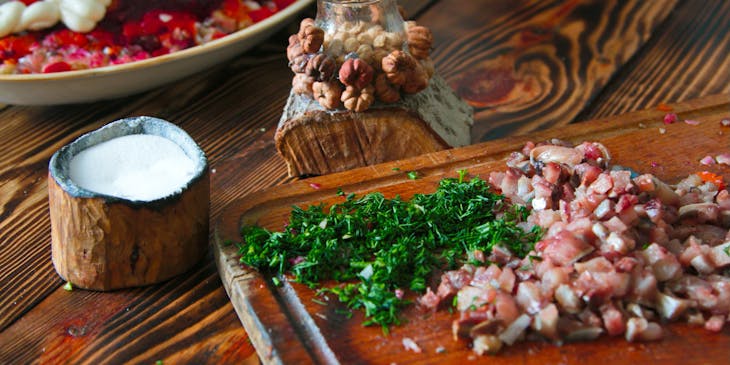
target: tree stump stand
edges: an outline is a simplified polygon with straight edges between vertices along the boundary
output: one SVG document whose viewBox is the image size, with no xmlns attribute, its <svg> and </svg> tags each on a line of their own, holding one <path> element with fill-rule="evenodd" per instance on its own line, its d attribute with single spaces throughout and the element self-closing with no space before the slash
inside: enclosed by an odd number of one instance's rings
<svg viewBox="0 0 730 365">
<path fill-rule="evenodd" d="M 392 104 L 376 103 L 364 112 L 354 112 L 347 110 L 328 111 L 310 97 L 292 92 L 289 97 L 275 135 L 276 148 L 287 164 L 290 176 L 321 175 L 384 162 L 401 159 L 469 144 L 472 123 L 472 109 L 455 94 L 441 77 L 434 75 L 426 89 L 416 94 L 405 96 L 398 102 Z"/>
</svg>

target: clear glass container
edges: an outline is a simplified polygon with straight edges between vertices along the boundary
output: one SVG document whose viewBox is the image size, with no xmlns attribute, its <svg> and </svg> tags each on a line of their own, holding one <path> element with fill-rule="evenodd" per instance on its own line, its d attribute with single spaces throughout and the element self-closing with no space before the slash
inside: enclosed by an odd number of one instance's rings
<svg viewBox="0 0 730 365">
<path fill-rule="evenodd" d="M 383 57 L 394 50 L 407 50 L 405 28 L 405 22 L 398 10 L 395 0 L 318 0 L 315 24 L 325 32 L 323 47 L 323 52 L 334 57 L 340 65 L 348 57 L 356 57 L 376 66 Z"/>
</svg>

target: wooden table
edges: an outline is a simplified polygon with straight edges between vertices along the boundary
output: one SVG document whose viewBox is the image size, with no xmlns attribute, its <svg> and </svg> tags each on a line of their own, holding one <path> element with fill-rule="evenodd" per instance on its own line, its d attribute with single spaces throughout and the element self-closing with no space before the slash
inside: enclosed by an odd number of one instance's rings
<svg viewBox="0 0 730 365">
<path fill-rule="evenodd" d="M 136 115 L 152 115 L 172 121 L 186 130 L 206 150 L 212 170 L 211 220 L 215 221 L 228 201 L 259 190 L 293 181 L 273 145 L 273 134 L 292 80 L 284 55 L 287 35 L 295 31 L 296 20 L 292 26 L 232 62 L 143 94 L 93 104 L 44 107 L 5 106 L 0 109 L 0 349 L 0 363 L 156 363 L 256 363 L 254 352 L 221 284 L 212 255 L 193 270 L 167 282 L 143 288 L 104 293 L 79 290 L 66 292 L 50 261 L 50 233 L 46 180 L 48 161 L 53 152 L 82 134 L 119 118 Z M 636 0 L 498 1 L 401 1 L 409 16 L 433 29 L 435 41 L 434 59 L 439 70 L 456 92 L 475 106 L 474 142 L 524 133 L 715 94 L 730 96 L 730 2 L 719 0 Z"/>
</svg>

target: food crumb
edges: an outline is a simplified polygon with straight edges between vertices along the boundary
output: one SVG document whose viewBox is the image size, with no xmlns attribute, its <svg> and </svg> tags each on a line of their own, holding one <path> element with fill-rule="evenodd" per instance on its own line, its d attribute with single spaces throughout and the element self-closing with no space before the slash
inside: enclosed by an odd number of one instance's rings
<svg viewBox="0 0 730 365">
<path fill-rule="evenodd" d="M 73 290 L 73 286 L 71 282 L 69 281 L 68 281 L 64 284 L 63 288 L 64 290 L 69 291 L 69 292 Z"/>
<path fill-rule="evenodd" d="M 653 161 L 650 163 L 650 165 L 653 169 L 654 168 L 658 167 L 659 165 L 657 162 Z"/>
<path fill-rule="evenodd" d="M 660 111 L 669 112 L 673 110 L 673 108 L 664 103 L 661 103 L 655 108 Z"/>
<path fill-rule="evenodd" d="M 684 121 L 686 124 L 695 126 L 700 124 L 700 122 L 696 120 L 684 120 Z"/>
<path fill-rule="evenodd" d="M 724 119 L 720 122 L 721 126 L 726 127 L 730 127 L 730 119 Z"/>
<path fill-rule="evenodd" d="M 666 129 L 664 128 L 659 128 L 659 132 L 660 134 L 664 134 L 666 133 Z"/>
<path fill-rule="evenodd" d="M 438 346 L 435 351 L 436 353 L 441 354 L 446 352 L 446 350 L 444 346 Z"/>
<path fill-rule="evenodd" d="M 422 351 L 421 347 L 412 339 L 408 337 L 404 337 L 406 338 L 403 338 L 402 343 L 405 349 L 417 353 L 421 353 Z"/>
<path fill-rule="evenodd" d="M 210 171 L 214 174 L 218 171 L 216 170 L 218 169 L 214 168 Z"/>
<path fill-rule="evenodd" d="M 641 130 L 642 129 L 646 128 L 646 125 L 643 123 L 639 123 L 638 126 Z"/>
<path fill-rule="evenodd" d="M 664 117 L 663 119 L 663 123 L 666 125 L 675 123 L 678 119 L 677 115 L 674 113 L 667 113 Z"/>
<path fill-rule="evenodd" d="M 310 183 L 309 186 L 314 189 L 318 189 L 317 190 L 321 188 L 321 184 L 315 183 Z"/>
<path fill-rule="evenodd" d="M 722 164 L 730 166 L 730 153 L 723 153 L 716 156 L 715 155 L 715 160 L 718 164 Z"/>
<path fill-rule="evenodd" d="M 708 155 L 707 155 L 700 160 L 700 164 L 705 165 L 711 165 L 715 164 L 715 160 L 712 156 Z"/>
<path fill-rule="evenodd" d="M 258 130 L 262 133 L 266 132 L 266 128 L 263 127 Z"/>
</svg>

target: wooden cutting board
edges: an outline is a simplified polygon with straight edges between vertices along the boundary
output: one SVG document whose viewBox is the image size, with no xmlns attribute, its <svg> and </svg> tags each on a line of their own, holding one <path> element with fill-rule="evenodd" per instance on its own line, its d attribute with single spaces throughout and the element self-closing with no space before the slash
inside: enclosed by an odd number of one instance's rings
<svg viewBox="0 0 730 365">
<path fill-rule="evenodd" d="M 405 325 L 392 328 L 390 335 L 384 335 L 379 327 L 362 327 L 362 314 L 357 313 L 349 319 L 341 313 L 344 308 L 332 297 L 325 306 L 314 302 L 314 291 L 302 285 L 287 283 L 277 287 L 266 277 L 239 265 L 237 250 L 230 242 L 239 240 L 240 224 L 256 224 L 278 230 L 283 229 L 292 205 L 329 204 L 340 200 L 337 190 L 360 194 L 378 190 L 390 198 L 398 194 L 407 199 L 415 193 L 431 193 L 442 178 L 457 176 L 456 170 L 467 169 L 470 174 L 486 178 L 490 171 L 505 170 L 505 158 L 513 151 L 520 149 L 526 141 L 541 141 L 556 137 L 578 143 L 585 140 L 601 141 L 611 150 L 614 163 L 657 175 L 666 181 L 674 182 L 693 172 L 707 170 L 723 175 L 730 182 L 730 165 L 703 166 L 699 162 L 704 156 L 730 152 L 730 127 L 721 127 L 721 120 L 730 118 L 730 95 L 719 95 L 670 106 L 680 121 L 670 125 L 663 124 L 664 111 L 655 109 L 572 125 L 568 127 L 474 145 L 296 182 L 255 193 L 230 202 L 215 225 L 214 252 L 221 277 L 228 294 L 263 363 L 303 364 L 307 363 L 380 364 L 440 364 L 478 360 L 496 364 L 730 364 L 730 329 L 717 334 L 680 324 L 666 325 L 667 335 L 663 341 L 648 343 L 628 343 L 621 337 L 602 337 L 599 341 L 567 344 L 559 347 L 548 343 L 522 343 L 505 349 L 497 356 L 477 358 L 462 340 L 456 341 L 451 336 L 451 324 L 455 316 L 447 312 L 425 313 L 412 306 L 404 312 Z M 407 337 L 415 341 L 424 350 L 420 353 L 405 350 L 401 341 Z M 419 179 L 412 180 L 407 177 L 409 170 L 418 172 Z M 684 120 L 698 121 L 699 125 L 687 124 Z"/>
</svg>

